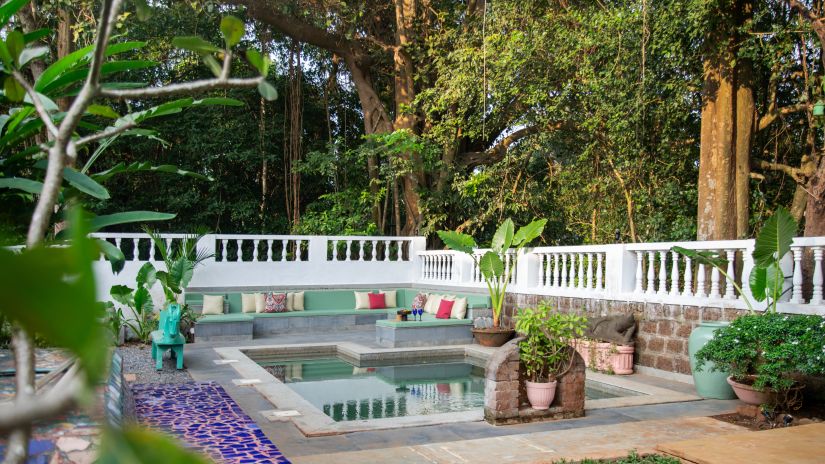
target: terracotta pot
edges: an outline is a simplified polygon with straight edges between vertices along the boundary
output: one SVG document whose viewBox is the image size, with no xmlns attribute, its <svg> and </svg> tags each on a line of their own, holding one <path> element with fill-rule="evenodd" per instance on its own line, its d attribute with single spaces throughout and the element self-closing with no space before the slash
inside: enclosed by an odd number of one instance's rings
<svg viewBox="0 0 825 464">
<path fill-rule="evenodd" d="M 475 339 L 480 345 L 488 347 L 500 347 L 511 339 L 515 335 L 515 330 L 503 328 L 490 328 L 478 329 L 474 328 L 472 331 Z"/>
<path fill-rule="evenodd" d="M 628 375 L 633 373 L 633 359 L 635 350 L 635 346 L 626 346 L 620 345 L 616 347 L 617 352 L 612 354 L 610 358 L 610 363 L 614 374 L 621 375 Z"/>
<path fill-rule="evenodd" d="M 767 389 L 763 391 L 756 390 L 753 386 L 735 381 L 729 376 L 727 380 L 737 397 L 744 403 L 758 406 L 767 403 L 771 403 L 775 396 L 775 392 L 771 390 Z"/>
<path fill-rule="evenodd" d="M 611 353 L 613 346 L 611 343 L 601 342 L 596 342 L 595 359 L 594 366 L 596 370 L 601 371 L 608 371 L 611 366 L 610 361 Z"/>
<path fill-rule="evenodd" d="M 540 383 L 528 381 L 525 382 L 527 396 L 532 408 L 538 410 L 547 410 L 554 400 L 557 385 L 557 381 Z"/>
</svg>

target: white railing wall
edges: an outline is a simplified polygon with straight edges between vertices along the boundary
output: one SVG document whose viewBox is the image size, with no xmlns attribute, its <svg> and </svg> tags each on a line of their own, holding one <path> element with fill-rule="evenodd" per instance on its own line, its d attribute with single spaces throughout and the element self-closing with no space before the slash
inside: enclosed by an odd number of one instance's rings
<svg viewBox="0 0 825 464">
<path fill-rule="evenodd" d="M 189 287 L 267 287 L 271 288 L 364 286 L 407 285 L 417 279 L 419 252 L 425 250 L 425 239 L 421 237 L 393 237 L 240 235 L 210 234 L 200 239 L 197 246 L 199 251 L 212 256 L 197 267 Z M 162 256 L 145 233 L 96 233 L 94 237 L 105 239 L 122 250 L 126 258 L 125 266 L 119 274 L 113 274 L 110 265 L 103 257 L 95 263 L 99 298 L 108 300 L 111 285 L 121 284 L 133 287 L 138 270 L 147 262 L 152 262 L 158 269 L 163 269 Z M 161 234 L 167 249 L 178 246 L 185 234 Z"/>
<path fill-rule="evenodd" d="M 727 307 L 745 309 L 746 305 L 737 287 L 753 302 L 748 285 L 748 277 L 753 267 L 751 256 L 754 240 L 736 240 L 732 241 L 672 242 L 583 246 L 539 247 L 521 251 L 508 291 L 518 293 L 558 296 L 713 307 Z M 823 297 L 823 254 L 825 250 L 825 237 L 795 238 L 790 252 L 783 260 L 782 265 L 786 278 L 786 292 L 779 304 L 779 311 L 793 313 L 825 314 L 825 301 Z M 449 251 L 421 251 L 416 283 L 444 286 L 483 287 L 483 278 L 472 257 L 466 254 Z M 729 261 L 725 272 L 737 285 L 732 285 L 718 269 L 706 267 L 670 250 L 674 246 L 721 253 Z M 511 266 L 514 258 L 511 251 L 505 265 Z M 474 253 L 478 259 L 486 250 L 479 249 Z M 756 303 L 756 310 L 764 309 L 765 303 Z"/>
</svg>

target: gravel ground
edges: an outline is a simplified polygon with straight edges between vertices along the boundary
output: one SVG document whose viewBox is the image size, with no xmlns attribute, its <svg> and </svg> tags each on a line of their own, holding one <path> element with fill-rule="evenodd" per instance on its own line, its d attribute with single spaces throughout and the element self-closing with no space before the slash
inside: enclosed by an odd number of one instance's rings
<svg viewBox="0 0 825 464">
<path fill-rule="evenodd" d="M 123 371 L 129 381 L 130 373 L 136 376 L 134 383 L 180 383 L 193 381 L 187 369 L 177 370 L 174 363 L 170 358 L 168 352 L 164 355 L 163 364 L 163 368 L 160 372 L 155 369 L 155 363 L 151 356 L 151 345 L 129 344 L 117 348 L 123 358 Z"/>
</svg>

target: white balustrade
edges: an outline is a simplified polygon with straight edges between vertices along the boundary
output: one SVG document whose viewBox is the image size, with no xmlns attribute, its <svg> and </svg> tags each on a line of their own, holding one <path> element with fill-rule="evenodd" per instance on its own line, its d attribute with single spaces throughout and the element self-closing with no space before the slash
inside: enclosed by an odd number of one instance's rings
<svg viewBox="0 0 825 464">
<path fill-rule="evenodd" d="M 521 250 L 517 265 L 514 249 L 504 255 L 504 267 L 511 276 L 508 291 L 527 294 L 703 306 L 745 308 L 744 297 L 752 301 L 747 283 L 752 267 L 753 240 L 707 242 L 653 243 L 543 247 Z M 200 251 L 212 255 L 197 267 L 191 287 L 270 287 L 331 285 L 373 288 L 382 283 L 413 286 L 418 282 L 449 286 L 485 288 L 483 276 L 471 256 L 448 250 L 424 251 L 424 237 L 305 236 L 247 235 L 217 234 L 204 236 L 197 245 Z M 788 301 L 779 303 L 779 310 L 801 313 L 825 314 L 824 281 L 825 237 L 801 237 L 794 240 L 783 270 L 789 282 Z M 95 237 L 107 240 L 125 253 L 126 263 L 123 272 L 113 276 L 106 261 L 95 261 L 101 297 L 108 295 L 108 284 L 133 284 L 137 270 L 147 261 L 162 269 L 161 253 L 176 250 L 187 236 L 183 234 L 162 234 L 157 245 L 145 233 L 95 233 Z M 716 252 L 727 261 L 720 271 L 672 251 L 673 246 Z M 742 296 L 727 279 L 726 275 L 742 287 Z M 486 250 L 478 249 L 473 254 L 478 261 Z M 765 307 L 763 303 L 754 305 L 759 311 Z"/>
</svg>

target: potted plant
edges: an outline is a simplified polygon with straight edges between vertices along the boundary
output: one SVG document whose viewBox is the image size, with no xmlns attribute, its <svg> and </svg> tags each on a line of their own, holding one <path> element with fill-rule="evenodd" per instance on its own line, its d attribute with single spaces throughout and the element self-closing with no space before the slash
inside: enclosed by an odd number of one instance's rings
<svg viewBox="0 0 825 464">
<path fill-rule="evenodd" d="M 802 375 L 820 376 L 825 374 L 825 317 L 813 315 L 786 315 L 774 312 L 768 312 L 762 315 L 750 314 L 737 318 L 728 326 L 718 330 L 712 339 L 696 353 L 697 364 L 700 368 L 709 362 L 713 363 L 713 369 L 728 373 L 728 381 L 739 399 L 746 403 L 755 405 L 781 403 L 789 390 L 795 388 L 797 379 Z"/>
<path fill-rule="evenodd" d="M 474 261 L 485 281 L 491 300 L 493 315 L 493 328 L 474 328 L 473 332 L 476 339 L 484 346 L 500 346 L 507 342 L 516 332 L 510 328 L 501 328 L 501 315 L 507 288 L 518 261 L 520 250 L 541 235 L 546 223 L 546 219 L 536 220 L 516 230 L 513 222 L 509 217 L 497 230 L 494 235 L 489 249 L 479 258 L 474 252 L 478 247 L 473 237 L 469 235 L 453 231 L 437 231 L 438 235 L 448 248 L 468 254 Z M 509 267 L 505 265 L 507 253 L 512 251 L 513 255 Z"/>
<path fill-rule="evenodd" d="M 586 317 L 573 314 L 565 314 L 554 311 L 549 303 L 541 302 L 534 308 L 525 308 L 516 317 L 516 331 L 525 338 L 520 342 L 520 360 L 528 377 L 525 381 L 526 392 L 531 405 L 534 409 L 547 410 L 554 399 L 558 379 L 570 370 L 575 359 L 576 349 L 572 346 L 576 337 L 581 337 L 586 327 Z"/>
<path fill-rule="evenodd" d="M 149 291 L 156 281 L 156 271 L 153 265 L 147 262 L 141 267 L 136 276 L 136 285 L 134 289 L 124 285 L 115 285 L 111 287 L 110 294 L 114 301 L 131 309 L 132 317 L 124 316 L 121 309 L 113 306 L 111 310 L 115 316 L 117 324 L 126 326 L 139 341 L 147 344 L 153 327 L 151 318 L 154 307 Z"/>
<path fill-rule="evenodd" d="M 769 390 L 784 392 L 793 386 L 792 376 L 797 370 L 789 370 L 785 376 L 770 373 L 777 363 L 771 358 L 786 350 L 789 357 L 783 365 L 790 369 L 798 360 L 791 357 L 795 349 L 793 343 L 799 343 L 799 339 L 792 338 L 792 333 L 783 336 L 781 331 L 792 329 L 786 324 L 789 316 L 777 316 L 776 306 L 784 291 L 785 277 L 780 264 L 782 259 L 789 251 L 797 230 L 797 223 L 786 209 L 780 207 L 767 221 L 757 236 L 752 256 L 754 266 L 749 276 L 749 287 L 754 300 L 767 303 L 764 312 L 761 316 L 755 310 L 752 302 L 726 271 L 728 262 L 718 252 L 691 250 L 675 246 L 673 250 L 691 258 L 698 263 L 714 267 L 735 287 L 750 311 L 729 325 L 714 323 L 701 325 L 691 334 L 689 348 L 693 373 L 698 392 L 704 397 L 719 397 L 724 390 L 723 382 L 730 384 L 738 397 L 745 402 L 770 402 L 773 395 Z M 822 346 L 817 354 L 821 355 Z"/>
</svg>

